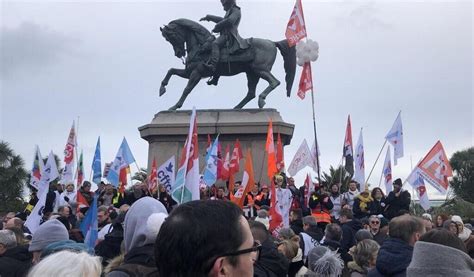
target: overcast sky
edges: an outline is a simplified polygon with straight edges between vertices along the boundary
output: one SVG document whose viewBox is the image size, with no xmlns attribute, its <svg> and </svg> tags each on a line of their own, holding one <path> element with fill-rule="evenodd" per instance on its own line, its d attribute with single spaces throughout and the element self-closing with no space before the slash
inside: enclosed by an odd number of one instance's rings
<svg viewBox="0 0 474 277">
<path fill-rule="evenodd" d="M 197 20 L 207 14 L 225 15 L 219 1 L 190 1 L 91 1 L 35 2 L 1 1 L 1 53 L 0 138 L 10 143 L 13 149 L 24 158 L 27 169 L 32 166 L 35 144 L 39 145 L 44 157 L 51 149 L 61 157 L 72 121 L 79 118 L 78 143 L 84 154 L 86 177 L 90 175 L 90 166 L 97 138 L 101 136 L 103 162 L 113 159 L 124 135 L 127 139 L 139 165 L 147 166 L 148 143 L 141 139 L 137 128 L 151 121 L 155 113 L 167 109 L 177 101 L 186 83 L 183 79 L 172 78 L 165 96 L 158 98 L 160 82 L 170 67 L 183 68 L 181 61 L 173 56 L 172 47 L 162 37 L 158 27 L 178 18 Z M 404 131 L 405 155 L 393 169 L 394 176 L 404 179 L 409 174 L 412 160 L 414 164 L 425 155 L 437 140 L 441 140 L 449 157 L 455 152 L 473 146 L 473 37 L 472 22 L 473 6 L 471 1 L 409 1 L 316 1 L 302 0 L 309 38 L 318 41 L 320 48 L 319 60 L 313 64 L 318 135 L 323 171 L 340 163 L 347 115 L 351 114 L 354 145 L 362 126 L 365 146 L 366 177 L 397 114 L 401 109 Z M 287 22 L 295 1 L 247 1 L 237 1 L 242 10 L 242 18 L 239 30 L 241 36 L 267 38 L 275 41 L 283 39 Z M 313 142 L 311 104 L 309 96 L 303 101 L 295 96 L 301 68 L 298 69 L 292 97 L 287 99 L 283 84 L 267 97 L 267 107 L 278 109 L 285 121 L 296 125 L 291 145 L 285 147 L 285 159 L 288 166 L 302 139 L 306 138 L 309 144 Z M 202 80 L 185 102 L 183 109 L 233 108 L 247 92 L 245 75 L 221 78 L 219 87 L 209 87 Z M 384 151 L 368 183 L 378 184 L 385 155 Z M 284 83 L 282 59 L 279 54 L 272 73 Z M 253 100 L 245 107 L 257 108 L 257 100 Z M 260 80 L 258 91 L 262 91 L 267 84 Z M 301 171 L 296 180 L 302 182 L 305 173 Z M 214 28 L 212 23 L 202 23 L 209 29 Z"/>
</svg>

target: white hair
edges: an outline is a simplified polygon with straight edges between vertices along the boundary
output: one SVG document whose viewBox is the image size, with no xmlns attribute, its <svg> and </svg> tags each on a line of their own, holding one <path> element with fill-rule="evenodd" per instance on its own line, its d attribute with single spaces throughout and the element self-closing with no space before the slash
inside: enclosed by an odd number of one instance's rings
<svg viewBox="0 0 474 277">
<path fill-rule="evenodd" d="M 84 252 L 73 252 L 66 250 L 48 256 L 32 268 L 27 277 L 44 277 L 57 276 L 80 277 L 99 277 L 102 271 L 101 258 L 96 256 L 92 256 Z"/>
<path fill-rule="evenodd" d="M 17 244 L 16 237 L 13 231 L 7 229 L 5 230 L 0 230 L 0 244 L 4 245 L 5 247 L 5 248 L 9 249 L 17 246 Z"/>
</svg>

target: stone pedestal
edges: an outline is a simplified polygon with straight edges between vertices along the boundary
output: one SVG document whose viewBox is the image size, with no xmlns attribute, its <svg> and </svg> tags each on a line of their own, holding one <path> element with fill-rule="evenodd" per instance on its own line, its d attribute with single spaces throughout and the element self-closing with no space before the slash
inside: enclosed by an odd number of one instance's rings
<svg viewBox="0 0 474 277">
<path fill-rule="evenodd" d="M 267 169 L 267 159 L 265 149 L 266 138 L 269 120 L 272 119 L 274 136 L 276 146 L 277 133 L 280 133 L 283 145 L 288 145 L 293 135 L 294 125 L 284 122 L 277 110 L 273 109 L 244 109 L 240 110 L 226 109 L 211 109 L 209 110 L 197 110 L 198 135 L 200 159 L 200 172 L 202 173 L 205 163 L 205 155 L 208 142 L 207 135 L 211 135 L 212 142 L 218 134 L 224 156 L 226 147 L 230 144 L 230 151 L 232 151 L 235 141 L 239 139 L 244 155 L 249 147 L 252 153 L 255 181 L 268 184 Z M 142 138 L 149 142 L 149 149 L 148 168 L 150 168 L 155 157 L 158 166 L 174 155 L 176 159 L 176 167 L 178 164 L 180 155 L 189 130 L 190 110 L 182 111 L 163 111 L 156 114 L 151 123 L 145 125 L 138 128 Z M 240 163 L 241 172 L 237 174 L 235 180 L 240 182 L 244 165 L 243 158 Z"/>
</svg>

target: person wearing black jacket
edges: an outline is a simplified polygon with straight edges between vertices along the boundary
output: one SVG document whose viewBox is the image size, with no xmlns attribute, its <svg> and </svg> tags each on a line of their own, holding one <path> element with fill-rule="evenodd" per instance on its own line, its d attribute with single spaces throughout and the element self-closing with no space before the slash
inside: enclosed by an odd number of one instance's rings
<svg viewBox="0 0 474 277">
<path fill-rule="evenodd" d="M 385 196 L 383 192 L 379 187 L 375 187 L 371 192 L 371 196 L 373 200 L 370 205 L 369 208 L 370 215 L 382 215 L 384 212 L 386 206 L 385 201 Z"/>
<path fill-rule="evenodd" d="M 393 191 L 389 193 L 385 201 L 386 207 L 384 216 L 389 220 L 400 215 L 401 215 L 401 211 L 409 211 L 409 208 L 411 200 L 411 196 L 409 192 L 405 190 L 402 190 L 402 182 L 400 177 L 393 182 Z"/>
<path fill-rule="evenodd" d="M 354 218 L 351 210 L 347 209 L 343 209 L 340 214 L 340 219 L 342 232 L 341 249 L 341 257 L 344 261 L 346 265 L 348 261 L 352 261 L 352 257 L 349 253 L 349 249 L 356 244 L 355 234 L 358 230 L 362 229 L 362 225 L 360 221 Z"/>
<path fill-rule="evenodd" d="M 303 217 L 301 209 L 292 209 L 294 210 L 290 211 L 290 227 L 294 232 L 297 236 L 298 235 L 305 230 L 303 228 L 303 224 L 302 217 Z"/>
<path fill-rule="evenodd" d="M 251 221 L 249 223 L 252 234 L 255 240 L 260 241 L 262 246 L 259 259 L 254 263 L 254 277 L 286 277 L 289 269 L 289 260 L 282 254 L 278 250 L 272 238 L 268 232 L 265 226 L 261 222 Z"/>
<path fill-rule="evenodd" d="M 32 258 L 32 254 L 28 250 L 29 245 L 17 245 L 14 233 L 9 230 L 2 230 L 0 241 L 0 276 L 4 276 L 21 277 L 26 275 L 31 265 Z M 4 245 L 4 243 L 8 245 Z"/>
</svg>

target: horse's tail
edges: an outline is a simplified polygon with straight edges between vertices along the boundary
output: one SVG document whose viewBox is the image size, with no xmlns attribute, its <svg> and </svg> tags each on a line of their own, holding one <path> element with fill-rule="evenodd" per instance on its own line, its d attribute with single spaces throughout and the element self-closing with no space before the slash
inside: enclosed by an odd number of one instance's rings
<svg viewBox="0 0 474 277">
<path fill-rule="evenodd" d="M 294 45 L 293 47 L 289 47 L 287 39 L 276 42 L 275 43 L 276 47 L 280 50 L 281 55 L 283 56 L 284 62 L 284 67 L 286 74 L 285 78 L 286 84 L 287 96 L 290 97 L 291 95 L 291 91 L 295 76 L 296 70 L 296 51 Z"/>
</svg>

